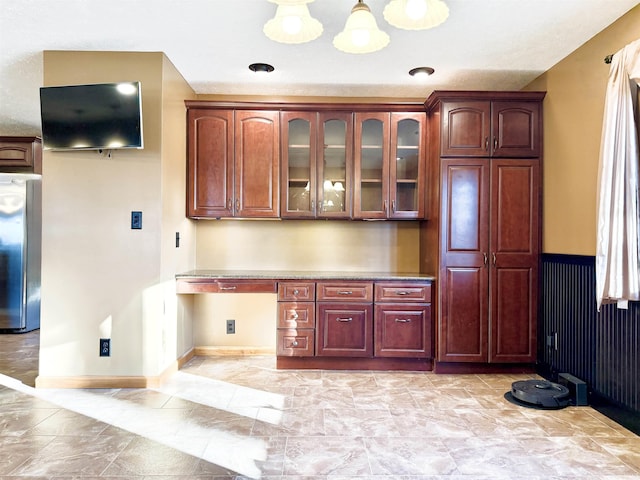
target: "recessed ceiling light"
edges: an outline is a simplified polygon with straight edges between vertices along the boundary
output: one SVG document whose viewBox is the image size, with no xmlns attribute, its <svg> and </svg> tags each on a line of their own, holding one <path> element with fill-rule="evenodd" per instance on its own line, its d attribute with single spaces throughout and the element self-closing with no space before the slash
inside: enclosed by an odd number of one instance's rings
<svg viewBox="0 0 640 480">
<path fill-rule="evenodd" d="M 429 67 L 418 67 L 411 69 L 409 72 L 410 75 L 416 77 L 426 77 L 432 75 L 435 71 L 433 68 Z"/>
<path fill-rule="evenodd" d="M 254 63 L 249 65 L 249 69 L 254 72 L 263 72 L 268 73 L 274 71 L 274 67 L 271 65 L 264 63 Z"/>
</svg>

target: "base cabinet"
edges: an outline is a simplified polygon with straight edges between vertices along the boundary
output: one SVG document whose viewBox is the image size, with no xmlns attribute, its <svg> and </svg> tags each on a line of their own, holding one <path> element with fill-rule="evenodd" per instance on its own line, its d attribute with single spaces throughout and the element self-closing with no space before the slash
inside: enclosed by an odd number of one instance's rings
<svg viewBox="0 0 640 480">
<path fill-rule="evenodd" d="M 305 359 L 300 358 L 298 363 L 290 364 L 284 368 L 331 368 L 335 364 L 341 368 L 374 368 L 380 364 L 383 368 L 423 368 L 433 356 L 433 327 L 431 311 L 431 295 L 432 283 L 428 281 L 328 281 L 306 282 L 287 281 L 278 283 L 278 310 L 277 353 L 279 359 L 297 357 L 314 357 Z M 421 365 L 384 364 L 386 360 L 422 360 Z M 335 363 L 310 363 L 315 360 Z M 370 363 L 356 364 L 357 359 Z"/>
<path fill-rule="evenodd" d="M 373 337 L 372 333 L 373 321 L 373 304 L 347 303 L 340 304 L 328 303 L 318 303 L 317 356 L 357 357 L 370 357 L 373 352 Z"/>
<path fill-rule="evenodd" d="M 278 282 L 278 307 L 276 352 L 278 356 L 315 356 L 315 283 L 311 282 Z"/>
<path fill-rule="evenodd" d="M 409 305 L 400 303 L 394 304 L 383 304 L 376 304 L 375 315 L 376 323 L 374 355 L 380 357 L 431 357 L 431 326 L 430 321 L 431 317 L 430 304 L 417 304 Z"/>
</svg>

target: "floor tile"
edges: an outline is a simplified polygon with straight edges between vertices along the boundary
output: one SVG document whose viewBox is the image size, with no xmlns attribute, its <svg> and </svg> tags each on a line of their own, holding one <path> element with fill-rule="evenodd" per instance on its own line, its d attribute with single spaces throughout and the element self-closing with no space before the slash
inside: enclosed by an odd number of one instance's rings
<svg viewBox="0 0 640 480">
<path fill-rule="evenodd" d="M 238 357 L 195 357 L 158 389 L 33 389 L 37 372 L 37 335 L 0 336 L 0 479 L 63 480 L 237 480 L 509 480 L 640 480 L 640 440 L 636 435 L 590 407 L 569 407 L 557 410 L 538 410 L 513 404 L 504 397 L 514 381 L 533 378 L 529 375 L 453 375 L 416 372 L 277 370 L 274 356 Z"/>
</svg>

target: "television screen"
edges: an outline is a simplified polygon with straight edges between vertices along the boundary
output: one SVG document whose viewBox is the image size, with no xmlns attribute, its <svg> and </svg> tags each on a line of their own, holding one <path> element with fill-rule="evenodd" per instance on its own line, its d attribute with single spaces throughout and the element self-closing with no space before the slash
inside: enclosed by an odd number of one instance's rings
<svg viewBox="0 0 640 480">
<path fill-rule="evenodd" d="M 55 150 L 84 149 L 106 150 L 122 148 L 143 148 L 141 93 L 140 81 L 83 85 L 40 87 L 40 95 L 43 149 Z"/>
</svg>

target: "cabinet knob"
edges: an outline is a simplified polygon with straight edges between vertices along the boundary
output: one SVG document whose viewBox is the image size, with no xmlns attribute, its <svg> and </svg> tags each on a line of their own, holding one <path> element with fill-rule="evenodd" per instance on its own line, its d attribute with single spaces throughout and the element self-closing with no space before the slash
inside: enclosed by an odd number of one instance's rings
<svg viewBox="0 0 640 480">
<path fill-rule="evenodd" d="M 298 295 L 299 294 L 299 290 L 298 289 L 294 289 L 293 292 L 294 295 Z"/>
<path fill-rule="evenodd" d="M 299 316 L 296 311 L 293 311 L 290 317 L 290 320 L 297 320 Z"/>
<path fill-rule="evenodd" d="M 298 346 L 298 342 L 299 341 L 295 340 L 291 343 L 291 346 L 296 347 Z"/>
</svg>

